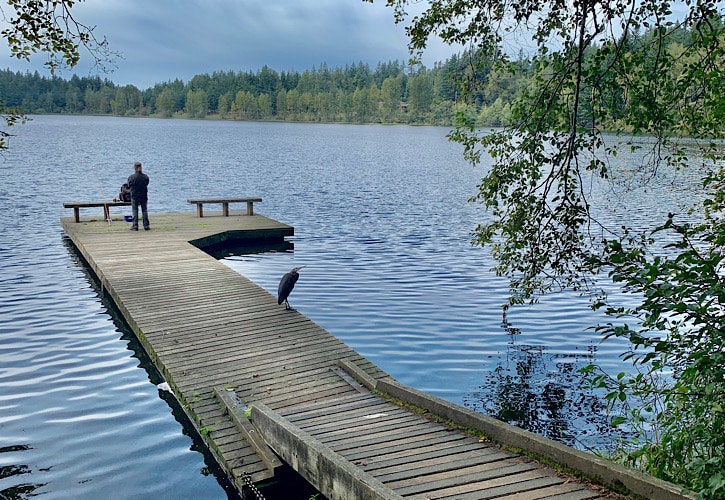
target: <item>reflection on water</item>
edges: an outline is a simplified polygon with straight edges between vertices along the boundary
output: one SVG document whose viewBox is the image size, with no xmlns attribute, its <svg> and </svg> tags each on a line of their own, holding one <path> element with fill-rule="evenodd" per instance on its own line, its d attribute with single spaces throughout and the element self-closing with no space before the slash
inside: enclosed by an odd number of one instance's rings
<svg viewBox="0 0 725 500">
<path fill-rule="evenodd" d="M 163 401 L 154 383 L 157 377 L 127 327 L 114 319 L 115 313 L 57 227 L 57 217 L 52 223 L 41 218 L 29 229 L 19 226 L 12 237 L 2 238 L 0 277 L 0 468 L 0 498 L 26 498 L 37 495 L 47 498 L 100 498 L 110 495 L 120 498 L 181 498 L 186 495 L 197 498 L 226 498 L 223 476 L 213 473 L 214 462 L 198 451 L 204 448 L 185 429 L 185 417 L 175 401 Z"/>
<path fill-rule="evenodd" d="M 288 241 L 279 242 L 274 240 L 268 242 L 263 240 L 237 240 L 235 241 L 227 241 L 222 243 L 201 247 L 205 252 L 217 259 L 223 259 L 229 257 L 253 254 L 260 254 L 266 252 L 291 252 L 294 248 L 294 244 Z"/>
<path fill-rule="evenodd" d="M 15 477 L 25 474 L 29 474 L 31 471 L 28 465 L 23 464 L 21 465 L 12 465 L 0 466 L 0 480 L 10 478 L 16 483 L 14 486 L 6 487 L 0 491 L 0 498 L 11 500 L 25 498 L 38 488 L 43 484 L 35 484 L 28 482 L 23 482 L 23 478 Z M 23 462 L 22 454 L 17 454 L 15 459 L 13 454 L 31 449 L 28 445 L 15 445 L 11 446 L 0 447 L 0 462 L 9 463 Z"/>
<path fill-rule="evenodd" d="M 90 271 L 86 261 L 73 245 L 70 239 L 63 235 L 63 244 L 78 265 L 82 266 L 83 273 L 104 307 L 106 312 L 112 319 L 114 325 L 121 334 L 120 340 L 127 343 L 126 347 L 132 353 L 132 357 L 138 360 L 138 367 L 145 371 L 149 381 L 153 386 L 157 386 L 165 380 L 152 361 L 121 313 L 117 308 L 108 294 L 103 291 L 100 283 Z M 196 431 L 194 426 L 179 402 L 171 392 L 157 388 L 157 396 L 167 404 L 175 421 L 181 424 L 181 433 L 191 441 L 190 451 L 198 453 L 203 457 L 203 464 L 198 471 L 200 475 L 214 479 L 222 488 L 229 499 L 234 500 L 239 498 L 236 488 L 230 483 L 226 475 Z"/>
<path fill-rule="evenodd" d="M 484 383 L 464 399 L 465 406 L 535 433 L 577 448 L 605 451 L 612 447 L 612 437 L 619 437 L 611 427 L 606 403 L 599 394 L 589 388 L 580 369 L 592 363 L 596 363 L 596 346 L 585 346 L 580 353 L 551 353 L 547 347 L 539 345 L 528 345 L 519 341 L 520 330 L 512 325 L 505 316 L 501 325 L 508 336 L 508 343 L 505 355 L 501 356 L 495 368 L 483 375 Z"/>
</svg>

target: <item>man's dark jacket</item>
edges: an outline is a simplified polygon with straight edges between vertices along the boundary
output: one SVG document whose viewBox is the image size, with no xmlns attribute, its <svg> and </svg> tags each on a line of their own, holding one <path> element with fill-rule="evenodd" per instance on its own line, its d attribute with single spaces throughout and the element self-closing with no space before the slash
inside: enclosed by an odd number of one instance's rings
<svg viewBox="0 0 725 500">
<path fill-rule="evenodd" d="M 147 187 L 149 183 L 149 176 L 142 172 L 137 172 L 128 177 L 128 181 L 131 191 L 132 199 L 139 201 L 147 201 Z"/>
</svg>

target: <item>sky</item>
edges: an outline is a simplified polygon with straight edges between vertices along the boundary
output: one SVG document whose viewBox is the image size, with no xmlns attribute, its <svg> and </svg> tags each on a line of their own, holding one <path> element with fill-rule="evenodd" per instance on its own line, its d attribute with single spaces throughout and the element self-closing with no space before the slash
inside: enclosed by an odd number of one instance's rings
<svg viewBox="0 0 725 500">
<path fill-rule="evenodd" d="M 397 60 L 408 63 L 409 56 L 404 26 L 395 24 L 392 9 L 385 6 L 385 0 L 377 0 L 372 4 L 358 0 L 86 0 L 73 6 L 72 12 L 79 22 L 95 27 L 94 33 L 100 38 L 106 37 L 111 49 L 122 54 L 111 74 L 99 74 L 119 85 L 133 84 L 141 89 L 178 78 L 187 83 L 194 75 L 219 71 L 257 71 L 265 65 L 276 71 L 303 71 L 326 64 L 332 68 L 363 62 L 374 68 L 378 63 Z M 4 45 L 2 68 L 17 71 L 44 71 L 43 63 L 48 58 L 38 52 L 29 63 L 12 58 Z M 461 50 L 436 43 L 424 54 L 423 63 L 429 67 Z M 92 57 L 82 52 L 80 65 L 71 70 L 62 70 L 58 75 L 67 79 L 74 74 L 85 76 L 98 74 L 91 67 Z"/>
</svg>

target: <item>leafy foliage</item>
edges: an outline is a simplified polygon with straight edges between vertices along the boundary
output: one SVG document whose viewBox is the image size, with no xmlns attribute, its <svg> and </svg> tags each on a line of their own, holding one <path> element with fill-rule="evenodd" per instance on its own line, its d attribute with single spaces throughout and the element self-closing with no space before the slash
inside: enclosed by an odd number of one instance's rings
<svg viewBox="0 0 725 500">
<path fill-rule="evenodd" d="M 494 160 L 472 199 L 485 204 L 492 218 L 475 229 L 474 242 L 490 246 L 497 261 L 496 271 L 510 278 L 511 303 L 535 301 L 540 294 L 565 287 L 591 293 L 600 274 L 607 273 L 639 305 L 621 306 L 603 292 L 593 295 L 593 307 L 604 309 L 614 320 L 597 328 L 606 337 L 625 337 L 632 348 L 623 357 L 633 363 L 632 372 L 613 376 L 588 368 L 594 384 L 609 389 L 609 401 L 629 404 L 630 411 L 613 418 L 613 423 L 639 432 L 639 439 L 622 448 L 623 461 L 697 492 L 700 498 L 725 498 L 725 439 L 722 403 L 725 399 L 725 304 L 723 259 L 725 238 L 722 136 L 723 128 L 725 57 L 722 2 L 584 0 L 571 4 L 557 0 L 508 2 L 504 0 L 433 0 L 407 26 L 411 54 L 417 58 L 433 37 L 467 47 L 474 72 L 461 82 L 461 100 L 475 105 L 482 92 L 483 67 L 520 73 L 522 68 L 507 56 L 507 41 L 533 39 L 528 85 L 511 103 L 509 124 L 500 131 L 482 134 L 468 112 L 460 112 L 451 139 L 464 145 L 464 156 L 476 165 L 486 153 Z M 625 227 L 607 227 L 593 215 L 588 185 L 594 177 L 613 182 L 611 167 L 622 147 L 637 150 L 636 142 L 620 139 L 626 134 L 645 134 L 654 138 L 650 151 L 641 151 L 640 179 L 654 178 L 663 165 L 698 170 L 703 178 L 701 193 L 692 198 L 692 212 L 673 215 L 644 232 Z M 408 21 L 407 8 L 421 8 L 410 0 L 387 0 L 399 22 Z M 705 163 L 694 165 L 681 140 L 687 136 Z M 616 144 L 607 143 L 604 129 L 620 133 Z M 684 14 L 675 21 L 673 10 Z"/>
<path fill-rule="evenodd" d="M 717 218 L 706 217 L 702 224 L 675 223 L 675 216 L 671 214 L 665 224 L 655 229 L 653 234 L 668 233 L 676 238 L 665 246 L 669 251 L 662 255 L 653 255 L 645 250 L 645 240 L 629 241 L 625 249 L 621 241 L 608 241 L 603 264 L 608 268 L 610 276 L 628 291 L 642 297 L 641 303 L 634 308 L 612 307 L 605 299 L 597 303 L 596 307 L 607 307 L 607 313 L 620 319 L 627 318 L 625 323 L 601 325 L 598 329 L 606 336 L 626 337 L 633 348 L 626 357 L 645 370 L 633 377 L 620 373 L 615 381 L 601 374 L 594 379 L 595 385 L 610 388 L 610 396 L 625 399 L 631 394 L 645 409 L 633 408 L 632 420 L 650 435 L 651 443 L 633 443 L 622 457 L 627 463 L 698 491 L 705 498 L 722 498 L 725 494 L 725 433 L 725 412 L 722 405 L 725 400 L 725 333 L 723 327 L 723 305 L 725 301 L 725 284 L 723 280 L 723 222 L 721 201 L 709 198 L 704 204 L 721 215 Z M 721 186 L 724 172 L 720 168 L 710 180 Z"/>
<path fill-rule="evenodd" d="M 83 47 L 94 57 L 96 64 L 105 70 L 107 64 L 112 64 L 114 59 L 118 54 L 110 50 L 107 40 L 96 38 L 93 27 L 87 26 L 77 21 L 70 11 L 78 0 L 7 0 L 10 12 L 9 27 L 2 31 L 2 35 L 7 41 L 12 56 L 21 59 L 30 60 L 31 55 L 40 52 L 45 53 L 48 58 L 45 65 L 53 75 L 61 67 L 75 67 L 81 58 L 80 48 Z M 8 14 L 2 9 L 3 15 L 8 19 Z"/>
<path fill-rule="evenodd" d="M 30 60 L 30 56 L 39 52 L 46 54 L 48 58 L 45 64 L 52 76 L 61 66 L 73 67 L 80 61 L 80 47 L 85 48 L 95 60 L 97 66 L 105 71 L 107 64 L 112 64 L 118 54 L 110 50 L 106 40 L 95 38 L 94 29 L 76 21 L 71 12 L 76 0 L 7 0 L 7 8 L 0 7 L 0 12 L 10 25 L 1 32 L 8 44 L 12 56 L 21 59 Z M 8 105 L 3 99 L 0 103 L 0 113 L 8 128 L 26 119 L 19 106 Z M 5 130 L 0 130 L 0 151 L 7 148 L 6 140 L 11 134 Z"/>
</svg>

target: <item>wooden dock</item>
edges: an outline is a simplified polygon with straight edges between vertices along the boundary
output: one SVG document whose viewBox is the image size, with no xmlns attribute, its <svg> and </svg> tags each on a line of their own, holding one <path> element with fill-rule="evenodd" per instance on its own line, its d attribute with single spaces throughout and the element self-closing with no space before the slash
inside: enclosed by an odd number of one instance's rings
<svg viewBox="0 0 725 500">
<path fill-rule="evenodd" d="M 656 499 L 682 498 L 677 488 L 404 386 L 302 314 L 277 305 L 275 297 L 198 248 L 243 242 L 278 245 L 294 233 L 293 228 L 265 217 L 233 211 L 227 218 L 210 211 L 202 219 L 191 213 L 151 214 L 151 231 L 130 232 L 120 216 L 104 222 L 103 216 L 60 219 L 64 230 L 120 310 L 234 484 L 241 492 L 251 483 L 262 483 L 273 478 L 283 459 L 329 499 L 378 498 L 489 498 L 522 499 L 547 498 L 566 500 L 608 497 L 608 492 L 559 473 L 522 454 L 504 450 L 497 443 L 523 449 L 639 495 Z M 461 431 L 477 428 L 479 437 Z"/>
</svg>

